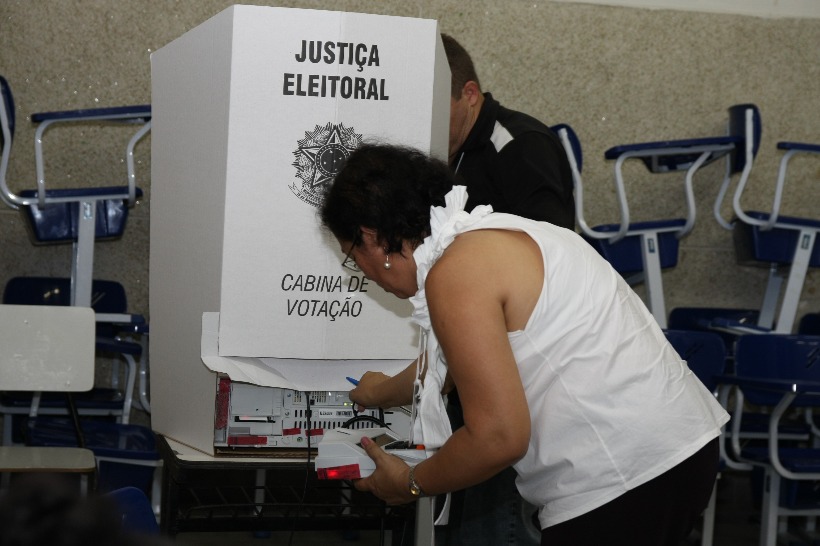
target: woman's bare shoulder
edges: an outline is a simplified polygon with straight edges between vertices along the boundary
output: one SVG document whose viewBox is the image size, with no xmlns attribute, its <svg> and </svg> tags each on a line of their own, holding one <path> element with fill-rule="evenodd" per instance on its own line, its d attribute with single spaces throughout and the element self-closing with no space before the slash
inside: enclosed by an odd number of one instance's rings
<svg viewBox="0 0 820 546">
<path fill-rule="evenodd" d="M 475 283 L 486 287 L 490 283 L 512 281 L 522 268 L 540 269 L 540 254 L 534 241 L 524 232 L 506 230 L 488 229 L 467 232 L 458 236 L 445 251 L 429 273 L 428 282 L 439 283 L 446 285 Z"/>
<path fill-rule="evenodd" d="M 474 317 L 492 317 L 497 309 L 501 311 L 508 332 L 524 328 L 534 308 L 543 287 L 544 279 L 543 263 L 539 248 L 535 241 L 524 232 L 504 230 L 478 230 L 460 235 L 448 248 L 428 274 L 425 287 L 431 312 L 440 312 L 446 308 L 450 314 L 461 312 Z"/>
</svg>

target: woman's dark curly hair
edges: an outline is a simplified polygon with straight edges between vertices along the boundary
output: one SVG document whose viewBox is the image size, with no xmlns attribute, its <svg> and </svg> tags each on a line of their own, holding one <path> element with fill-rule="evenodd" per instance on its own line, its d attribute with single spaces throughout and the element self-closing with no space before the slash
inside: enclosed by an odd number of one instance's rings
<svg viewBox="0 0 820 546">
<path fill-rule="evenodd" d="M 452 189 L 454 181 L 447 165 L 415 149 L 401 146 L 378 144 L 364 144 L 351 153 L 341 170 L 326 192 L 320 210 L 321 223 L 341 240 L 354 242 L 357 246 L 361 244 L 361 227 L 374 228 L 387 252 L 401 252 L 403 239 L 417 246 L 430 232 L 430 206 L 444 206 L 444 195 Z"/>
</svg>

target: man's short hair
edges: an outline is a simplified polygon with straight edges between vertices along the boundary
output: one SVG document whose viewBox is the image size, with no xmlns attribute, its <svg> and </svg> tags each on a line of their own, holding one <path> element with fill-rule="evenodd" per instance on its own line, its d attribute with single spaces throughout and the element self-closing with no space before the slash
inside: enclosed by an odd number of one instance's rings
<svg viewBox="0 0 820 546">
<path fill-rule="evenodd" d="M 480 89 L 480 83 L 474 67 L 473 62 L 468 52 L 452 37 L 442 32 L 441 37 L 450 68 L 452 77 L 451 88 L 451 94 L 452 98 L 456 99 L 460 98 L 463 87 L 469 81 L 474 81 Z"/>
</svg>

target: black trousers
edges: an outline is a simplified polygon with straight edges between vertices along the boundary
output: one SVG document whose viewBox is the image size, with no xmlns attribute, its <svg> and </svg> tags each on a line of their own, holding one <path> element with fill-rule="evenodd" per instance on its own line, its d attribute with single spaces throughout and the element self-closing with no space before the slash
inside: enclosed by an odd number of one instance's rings
<svg viewBox="0 0 820 546">
<path fill-rule="evenodd" d="M 671 546 L 679 546 L 691 531 L 698 518 L 708 504 L 716 477 L 719 459 L 719 441 L 717 437 L 688 459 L 656 478 L 581 516 L 542 530 L 541 546 Z"/>
</svg>

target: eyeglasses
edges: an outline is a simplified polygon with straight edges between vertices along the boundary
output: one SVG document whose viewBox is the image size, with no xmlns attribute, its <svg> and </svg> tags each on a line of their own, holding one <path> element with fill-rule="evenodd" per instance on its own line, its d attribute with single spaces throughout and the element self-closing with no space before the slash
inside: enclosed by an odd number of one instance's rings
<svg viewBox="0 0 820 546">
<path fill-rule="evenodd" d="M 348 252 L 345 257 L 344 261 L 342 262 L 342 266 L 354 272 L 361 272 L 360 268 L 353 257 L 352 258 L 352 253 L 357 243 L 358 235 L 354 240 Z"/>
</svg>

